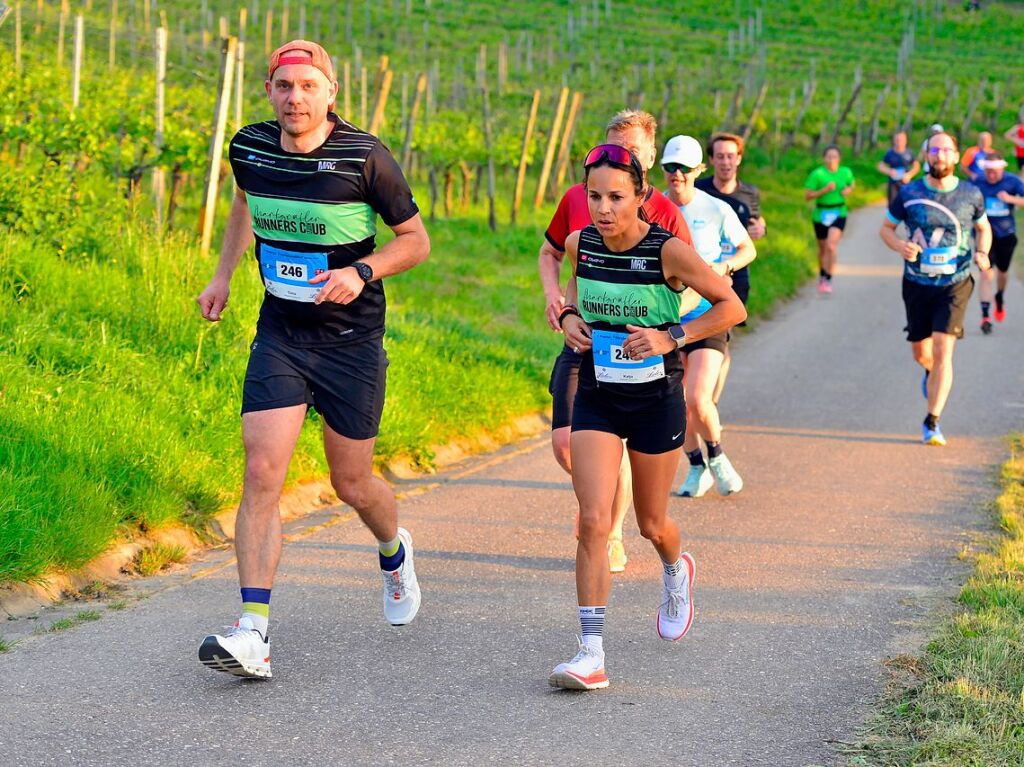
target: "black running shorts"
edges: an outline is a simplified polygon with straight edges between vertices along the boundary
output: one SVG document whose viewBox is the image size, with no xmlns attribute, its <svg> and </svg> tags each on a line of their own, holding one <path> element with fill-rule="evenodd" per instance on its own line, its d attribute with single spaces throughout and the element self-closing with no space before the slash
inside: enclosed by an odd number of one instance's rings
<svg viewBox="0 0 1024 767">
<path fill-rule="evenodd" d="M 553 400 L 551 429 L 556 429 L 570 427 L 572 422 L 573 403 L 576 395 L 579 369 L 584 356 L 563 345 L 562 351 L 556 359 L 553 367 L 549 384 L 549 391 Z"/>
<path fill-rule="evenodd" d="M 661 396 L 630 399 L 625 397 L 606 394 L 599 389 L 592 390 L 582 389 L 577 391 L 572 413 L 572 431 L 599 431 L 613 434 L 625 440 L 628 449 L 647 454 L 659 454 L 671 451 L 682 447 L 686 423 L 684 399 L 680 385 L 676 384 Z"/>
<path fill-rule="evenodd" d="M 827 239 L 829 229 L 832 228 L 838 229 L 841 231 L 845 229 L 847 218 L 844 216 L 838 218 L 827 227 L 817 221 L 813 222 L 814 229 L 816 238 L 819 240 Z"/>
<path fill-rule="evenodd" d="M 252 345 L 243 388 L 242 414 L 299 405 L 312 406 L 335 432 L 347 438 L 358 440 L 373 438 L 378 434 L 384 399 L 388 359 L 379 338 L 349 345 L 302 348 L 291 346 L 276 338 L 258 334 Z"/>
<path fill-rule="evenodd" d="M 904 279 L 902 290 L 907 320 L 906 332 L 908 342 L 918 342 L 930 337 L 935 332 L 951 334 L 958 338 L 964 337 L 963 322 L 974 285 L 973 276 L 959 282 L 944 286 L 936 286 L 924 285 Z"/>
<path fill-rule="evenodd" d="M 700 349 L 714 349 L 724 354 L 727 352 L 730 335 L 728 331 L 712 336 L 690 343 L 684 345 L 681 350 L 684 355 Z"/>
<path fill-rule="evenodd" d="M 1013 254 L 1017 243 L 1017 238 L 1015 234 L 1011 234 L 1003 237 L 993 237 L 990 252 L 990 259 L 993 266 L 1002 272 L 1008 272 Z"/>
</svg>

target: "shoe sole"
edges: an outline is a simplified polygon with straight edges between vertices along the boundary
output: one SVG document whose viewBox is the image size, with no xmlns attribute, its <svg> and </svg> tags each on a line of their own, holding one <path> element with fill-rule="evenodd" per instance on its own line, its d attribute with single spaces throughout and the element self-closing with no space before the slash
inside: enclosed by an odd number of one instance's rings
<svg viewBox="0 0 1024 767">
<path fill-rule="evenodd" d="M 602 669 L 600 672 L 588 677 L 580 677 L 569 672 L 556 672 L 551 674 L 548 680 L 549 686 L 560 689 L 583 691 L 587 691 L 607 688 L 610 681 Z"/>
<path fill-rule="evenodd" d="M 242 663 L 226 649 L 214 637 L 208 637 L 199 648 L 198 656 L 201 663 L 208 668 L 243 678 L 270 679 L 272 675 L 269 665 L 265 667 Z"/>
<path fill-rule="evenodd" d="M 663 635 L 661 631 L 660 618 L 660 611 L 656 618 L 656 630 L 660 638 L 666 641 L 678 641 L 684 637 L 692 627 L 693 619 L 694 615 L 692 591 L 695 584 L 696 568 L 695 561 L 692 556 L 687 552 L 683 552 L 680 556 L 688 566 L 690 576 L 689 585 L 690 619 L 680 634 L 674 637 Z"/>
<path fill-rule="evenodd" d="M 421 594 L 417 577 L 416 581 L 417 593 L 418 597 L 415 601 L 411 614 L 398 620 L 397 622 L 384 615 L 389 625 L 397 627 L 410 624 L 415 618 L 421 606 Z M 399 536 L 406 551 L 406 556 L 413 561 L 413 568 L 415 567 L 414 562 L 414 553 L 411 536 L 405 528 L 400 528 Z"/>
<path fill-rule="evenodd" d="M 943 439 L 938 439 L 934 437 L 925 441 L 924 445 L 931 446 L 941 446 L 943 447 L 947 445 L 946 441 Z"/>
</svg>

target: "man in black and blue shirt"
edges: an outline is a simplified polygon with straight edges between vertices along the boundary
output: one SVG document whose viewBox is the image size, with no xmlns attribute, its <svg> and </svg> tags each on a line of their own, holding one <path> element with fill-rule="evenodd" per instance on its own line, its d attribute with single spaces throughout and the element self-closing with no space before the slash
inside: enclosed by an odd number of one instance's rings
<svg viewBox="0 0 1024 767">
<path fill-rule="evenodd" d="M 959 157 L 955 140 L 944 132 L 930 137 L 927 147 L 929 175 L 904 187 L 890 206 L 880 234 L 887 246 L 904 257 L 903 295 L 907 319 L 907 338 L 911 342 L 915 359 L 925 370 L 922 386 L 929 407 L 922 428 L 924 444 L 945 446 L 946 442 L 938 423 L 953 381 L 952 358 L 956 339 L 963 337 L 963 319 L 973 287 L 971 272 L 972 260 L 983 271 L 988 269 L 991 233 L 981 192 L 972 184 L 958 180 L 954 174 Z M 897 235 L 896 229 L 901 223 L 906 226 L 910 236 L 906 241 Z M 976 237 L 972 252 L 972 231 Z"/>
<path fill-rule="evenodd" d="M 907 148 L 907 134 L 902 130 L 893 135 L 892 146 L 886 153 L 878 165 L 878 170 L 886 176 L 888 181 L 887 185 L 888 201 L 891 205 L 902 187 L 911 182 L 920 169 L 920 165 L 915 156 L 913 151 Z"/>
<path fill-rule="evenodd" d="M 413 566 L 412 536 L 397 524 L 396 498 L 386 483 L 372 475 L 373 450 L 383 406 L 387 359 L 383 348 L 385 297 L 381 279 L 413 268 L 428 256 L 430 244 L 410 188 L 395 160 L 377 138 L 340 119 L 332 110 L 339 89 L 329 54 L 318 44 L 296 39 L 271 54 L 265 89 L 276 119 L 243 127 L 231 142 L 229 156 L 237 186 L 216 274 L 197 300 L 205 319 L 216 323 L 227 304 L 231 277 L 254 238 L 256 259 L 265 290 L 242 393 L 242 428 L 246 462 L 235 540 L 243 613 L 231 631 L 206 637 L 198 653 L 202 664 L 240 677 L 270 677 L 268 629 L 270 593 L 282 546 L 279 500 L 293 451 L 310 405 L 320 413 L 331 481 L 340 498 L 353 507 L 378 541 L 385 619 L 394 626 L 412 622 L 420 605 L 420 591 Z M 375 241 L 378 215 L 396 236 L 379 250 Z"/>
<path fill-rule="evenodd" d="M 995 321 L 1002 323 L 1005 318 L 1004 292 L 1008 283 L 1009 267 L 1017 242 L 1015 223 L 1015 208 L 1024 205 L 1024 181 L 1012 174 L 1005 173 L 1007 164 L 1000 154 L 991 151 L 978 163 L 981 173 L 975 182 L 984 196 L 986 212 L 992 229 L 993 236 L 990 257 L 993 268 L 982 273 L 981 295 L 982 331 L 987 334 L 991 332 L 990 303 L 993 297 L 995 301 Z"/>
</svg>

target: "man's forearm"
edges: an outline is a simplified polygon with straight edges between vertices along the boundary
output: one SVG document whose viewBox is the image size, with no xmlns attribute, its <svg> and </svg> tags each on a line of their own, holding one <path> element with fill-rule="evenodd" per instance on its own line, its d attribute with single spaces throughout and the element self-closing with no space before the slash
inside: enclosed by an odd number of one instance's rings
<svg viewBox="0 0 1024 767">
<path fill-rule="evenodd" d="M 540 250 L 538 257 L 538 269 L 545 297 L 549 302 L 562 295 L 560 283 L 560 274 L 563 254 L 556 251 L 545 239 L 545 243 Z"/>
<path fill-rule="evenodd" d="M 230 280 L 242 257 L 254 239 L 250 216 L 246 200 L 243 194 L 236 194 L 233 200 L 218 262 L 216 276 L 225 280 Z"/>
<path fill-rule="evenodd" d="M 360 260 L 371 266 L 375 279 L 380 279 L 407 271 L 421 263 L 429 256 L 430 248 L 429 237 L 424 229 L 417 229 L 396 234 L 396 237 L 369 256 Z"/>
</svg>

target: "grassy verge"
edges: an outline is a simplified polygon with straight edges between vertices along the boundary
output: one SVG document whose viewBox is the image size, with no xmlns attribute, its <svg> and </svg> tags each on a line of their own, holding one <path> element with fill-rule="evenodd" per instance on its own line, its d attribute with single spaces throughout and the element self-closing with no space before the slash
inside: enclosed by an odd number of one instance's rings
<svg viewBox="0 0 1024 767">
<path fill-rule="evenodd" d="M 77 569 L 121 535 L 181 521 L 201 528 L 210 515 L 238 497 L 241 469 L 238 408 L 248 346 L 262 293 L 254 263 L 248 258 L 232 283 L 231 310 L 217 326 L 201 321 L 193 301 L 213 272 L 214 257 L 200 257 L 189 233 L 154 234 L 146 214 L 114 191 L 99 168 L 65 176 L 32 154 L 22 159 L 22 173 L 0 175 L 0 481 L 0 581 L 27 581 L 52 568 Z M 457 218 L 429 223 L 434 253 L 425 265 L 388 281 L 389 306 L 387 348 L 392 361 L 378 454 L 382 462 L 401 455 L 429 468 L 433 446 L 489 431 L 551 404 L 545 387 L 560 341 L 545 325 L 535 257 L 551 209 L 528 215 L 522 225 L 489 231 L 485 211 L 478 207 Z M 814 158 L 796 157 L 776 173 L 746 174 L 763 187 L 770 230 L 753 270 L 752 315 L 758 315 L 795 290 L 812 272 L 813 240 L 801 186 Z M 311 414 L 290 470 L 290 483 L 325 474 L 316 415 Z M 747 160 L 751 170 L 766 160 L 754 154 Z M 29 187 L 21 182 L 27 177 L 41 179 Z"/>
<path fill-rule="evenodd" d="M 928 645 L 922 657 L 897 663 L 894 689 L 864 739 L 852 750 L 851 764 L 896 766 L 921 765 L 960 767 L 999 767 L 1024 764 L 1024 435 L 1016 435 L 1011 439 L 1012 455 L 1002 468 L 1002 490 L 994 509 L 1003 535 L 991 548 L 978 556 L 976 571 L 960 593 L 958 613 L 946 622 Z"/>
</svg>

